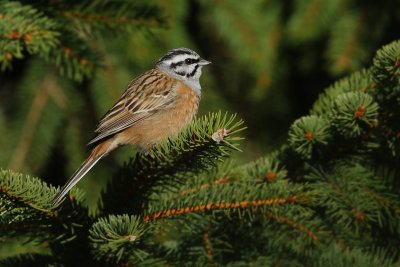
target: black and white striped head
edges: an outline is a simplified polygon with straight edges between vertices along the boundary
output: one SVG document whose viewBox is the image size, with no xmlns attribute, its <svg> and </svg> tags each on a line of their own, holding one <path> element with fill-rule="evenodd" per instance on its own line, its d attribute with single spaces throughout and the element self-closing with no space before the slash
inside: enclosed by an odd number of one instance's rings
<svg viewBox="0 0 400 267">
<path fill-rule="evenodd" d="M 157 67 L 169 75 L 182 81 L 193 89 L 199 93 L 201 89 L 199 81 L 201 74 L 201 68 L 205 65 L 212 63 L 203 59 L 195 52 L 187 48 L 177 48 L 171 50 L 165 55 L 161 58 L 160 58 L 156 64 Z"/>
</svg>

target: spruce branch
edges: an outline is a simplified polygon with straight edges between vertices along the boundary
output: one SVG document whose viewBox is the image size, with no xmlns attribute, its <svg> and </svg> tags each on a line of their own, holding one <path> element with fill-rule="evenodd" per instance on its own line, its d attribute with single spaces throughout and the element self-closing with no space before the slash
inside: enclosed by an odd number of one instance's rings
<svg viewBox="0 0 400 267">
<path fill-rule="evenodd" d="M 282 179 L 287 178 L 287 171 L 285 167 L 279 162 L 275 155 L 263 157 L 255 161 L 250 163 L 243 166 L 244 172 L 243 176 L 248 178 L 251 181 L 255 181 L 260 183 L 267 182 L 271 183 Z"/>
<path fill-rule="evenodd" d="M 83 195 L 78 189 L 71 190 L 70 201 L 63 205 L 55 207 L 52 203 L 52 199 L 57 190 L 55 187 L 49 186 L 39 179 L 5 170 L 0 170 L 0 211 L 1 215 L 0 220 L 0 232 L 1 236 L 17 236 L 26 235 L 32 237 L 39 237 L 40 240 L 46 240 L 56 247 L 63 243 L 72 241 L 77 238 L 79 232 L 84 231 L 85 225 L 91 222 L 87 209 L 81 206 Z"/>
<path fill-rule="evenodd" d="M 279 223 L 283 223 L 288 225 L 297 230 L 304 233 L 308 236 L 314 241 L 316 241 L 319 239 L 316 233 L 315 233 L 310 229 L 309 228 L 299 224 L 292 220 L 284 216 L 280 216 L 275 214 L 271 212 L 268 212 L 266 213 L 267 217 L 268 217 L 279 222 Z"/>
<path fill-rule="evenodd" d="M 1 0 L 0 5 L 0 59 L 1 71 L 11 67 L 14 59 L 21 59 L 29 55 L 38 55 L 47 61 L 56 65 L 61 74 L 80 82 L 86 77 L 93 76 L 94 68 L 99 65 L 98 57 L 95 52 L 93 43 L 94 37 L 110 34 L 119 34 L 136 32 L 140 29 L 147 30 L 164 25 L 164 19 L 161 10 L 156 5 L 147 3 L 111 1 L 97 1 L 89 3 L 65 2 L 53 2 L 49 5 L 48 3 L 32 2 L 25 4 L 15 1 Z"/>
<path fill-rule="evenodd" d="M 48 66 L 44 66 L 41 61 L 31 61 L 32 67 L 31 71 L 25 75 L 22 81 L 22 88 L 18 88 L 23 96 L 23 107 L 14 114 L 13 121 L 20 120 L 18 124 L 20 128 L 12 141 L 12 146 L 9 152 L 9 157 L 8 168 L 13 169 L 20 169 L 22 165 L 29 166 L 33 169 L 43 161 L 48 155 L 52 143 L 56 135 L 55 131 L 61 125 L 60 114 L 59 110 L 51 103 L 56 91 L 60 89 L 57 83 L 57 78 Z M 46 125 L 46 128 L 41 127 L 41 125 Z M 37 82 L 32 82 L 33 78 Z"/>
<path fill-rule="evenodd" d="M 339 17 L 331 30 L 331 35 L 328 42 L 328 46 L 326 52 L 326 56 L 330 62 L 329 66 L 332 74 L 339 74 L 361 68 L 361 62 L 365 59 L 366 53 L 366 49 L 360 41 L 365 31 L 366 21 L 363 13 L 357 10 L 352 10 L 354 11 L 346 12 Z"/>
<path fill-rule="evenodd" d="M 215 262 L 213 260 L 213 252 L 212 245 L 210 239 L 210 235 L 209 230 L 206 230 L 203 235 L 204 246 L 204 250 L 205 250 L 210 264 L 215 264 Z"/>
<path fill-rule="evenodd" d="M 298 199 L 295 197 L 290 197 L 286 198 L 266 199 L 258 199 L 250 201 L 245 200 L 236 202 L 230 202 L 210 203 L 201 205 L 184 207 L 171 209 L 149 214 L 144 217 L 144 221 L 155 220 L 161 218 L 166 218 L 172 216 L 191 213 L 196 212 L 200 212 L 218 210 L 227 210 L 251 208 L 255 208 L 263 206 L 277 205 L 281 204 L 290 203 L 299 203 Z"/>
<path fill-rule="evenodd" d="M 192 176 L 199 173 L 204 170 L 209 170 L 214 167 L 230 154 L 231 150 L 239 150 L 237 142 L 243 139 L 236 135 L 246 127 L 242 127 L 243 121 L 237 120 L 235 115 L 223 114 L 219 112 L 197 118 L 174 139 L 169 139 L 156 147 L 146 155 L 139 154 L 121 169 L 119 173 L 114 177 L 102 197 L 103 209 L 106 214 L 109 208 L 115 211 L 115 207 L 121 207 L 121 213 L 128 213 L 141 214 L 150 194 L 161 191 L 171 185 L 181 183 L 185 177 Z M 227 134 L 220 143 L 213 140 L 212 135 L 220 129 L 226 129 Z M 175 175 L 179 173 L 184 175 Z"/>
<path fill-rule="evenodd" d="M 310 113 L 314 115 L 324 116 L 329 118 L 332 108 L 334 102 L 338 96 L 344 93 L 353 92 L 361 92 L 368 93 L 373 92 L 375 88 L 372 75 L 370 70 L 363 69 L 352 74 L 346 77 L 341 79 L 330 86 L 321 93 L 315 102 Z"/>
<path fill-rule="evenodd" d="M 152 3 L 144 1 L 137 1 L 133 2 L 127 1 L 123 2 L 114 0 L 109 1 L 98 1 L 89 3 L 73 4 L 63 8 L 59 14 L 71 23 L 78 29 L 86 28 L 86 32 L 91 34 L 95 32 L 107 32 L 112 33 L 118 30 L 120 33 L 137 31 L 137 29 L 146 27 L 165 26 L 165 19 L 160 8 Z"/>
<path fill-rule="evenodd" d="M 92 15 L 87 13 L 70 11 L 65 11 L 61 14 L 65 17 L 71 20 L 77 20 L 81 22 L 87 23 L 101 29 L 106 28 L 110 28 L 112 29 L 117 28 L 121 30 L 130 31 L 136 27 L 144 26 L 145 25 L 152 26 L 156 26 L 160 25 L 160 20 L 153 17 L 149 19 L 141 18 L 128 18 L 124 16 L 117 17 L 113 16 L 101 15 L 94 14 Z"/>
<path fill-rule="evenodd" d="M 393 263 L 390 259 L 386 258 L 383 252 L 381 251 L 376 255 L 372 255 L 365 251 L 360 249 L 354 249 L 344 248 L 337 244 L 333 244 L 327 247 L 319 258 L 319 259 L 312 263 L 311 266 L 315 267 L 324 266 L 328 267 L 345 266 L 351 266 L 358 267 L 371 266 L 394 267 L 399 263 Z"/>
<path fill-rule="evenodd" d="M 313 153 L 317 147 L 322 145 L 326 145 L 330 137 L 329 128 L 330 126 L 326 120 L 316 115 L 312 115 L 303 117 L 295 121 L 290 128 L 289 133 L 289 143 L 292 148 L 298 153 L 302 156 L 309 159 L 312 157 Z"/>
<path fill-rule="evenodd" d="M 95 69 L 99 64 L 100 60 L 98 55 L 87 46 L 84 41 L 78 38 L 74 35 L 70 33 L 63 33 L 62 37 L 60 38 L 60 42 L 55 48 L 51 50 L 49 55 L 44 58 L 52 63 L 57 67 L 60 74 L 76 81 L 82 81 L 85 77 L 89 77 L 93 75 Z"/>
<path fill-rule="evenodd" d="M 327 29 L 330 25 L 330 22 L 338 11 L 339 4 L 335 1 L 329 1 L 311 0 L 309 1 L 294 1 L 293 13 L 290 17 L 287 23 L 287 29 L 288 37 L 292 40 L 296 42 L 306 43 L 314 40 L 320 37 Z"/>
<path fill-rule="evenodd" d="M 108 261 L 120 262 L 122 258 L 127 258 L 127 254 L 133 253 L 138 258 L 144 258 L 147 254 L 146 252 L 140 249 L 140 245 L 142 237 L 148 230 L 142 222 L 140 218 L 136 216 L 120 215 L 116 216 L 112 215 L 105 218 L 101 218 L 93 224 L 89 231 L 89 238 L 94 256 L 97 260 L 105 259 Z"/>
<path fill-rule="evenodd" d="M 399 206 L 399 201 L 396 200 L 396 196 L 388 191 L 375 174 L 358 163 L 352 163 L 348 159 L 334 163 L 330 170 L 319 170 L 315 169 L 306 177 L 314 182 L 319 180 L 319 183 L 314 183 L 310 186 L 317 191 L 322 205 L 326 210 L 329 220 L 334 221 L 337 227 L 344 231 L 350 227 L 355 233 L 359 233 L 361 228 L 369 227 L 376 223 L 380 228 L 384 227 L 393 231 L 399 220 L 399 214 L 393 208 L 393 206 L 388 206 L 387 203 L 398 203 L 394 205 Z"/>
<path fill-rule="evenodd" d="M 398 97 L 399 92 L 400 80 L 400 41 L 395 41 L 378 50 L 375 57 L 373 61 L 372 71 L 374 79 L 380 86 L 380 90 L 385 90 L 386 97 L 390 97 L 395 93 Z M 387 90 L 391 88 L 396 89 L 391 92 Z"/>
<path fill-rule="evenodd" d="M 2 200 L 13 200 L 14 203 L 19 203 L 24 206 L 29 207 L 34 210 L 47 216 L 51 217 L 56 216 L 52 210 L 51 200 L 52 196 L 57 192 L 56 188 L 49 186 L 42 181 L 37 178 L 34 178 L 10 171 L 0 169 L 0 184 Z"/>
<path fill-rule="evenodd" d="M 333 105 L 332 116 L 332 124 L 333 126 L 339 134 L 347 138 L 351 138 L 359 136 L 369 128 L 371 128 L 377 125 L 378 113 L 378 105 L 369 94 L 358 92 L 350 92 L 338 96 Z"/>
<path fill-rule="evenodd" d="M 123 214 L 125 215 L 112 215 L 100 218 L 93 224 L 89 230 L 89 240 L 92 254 L 97 261 L 113 265 L 128 266 L 165 266 L 167 262 L 153 254 L 150 245 L 152 245 L 152 235 L 155 225 L 143 221 L 142 217 L 138 216 Z"/>
<path fill-rule="evenodd" d="M 225 214 L 236 213 L 240 214 L 240 210 L 273 210 L 275 206 L 297 204 L 302 204 L 312 202 L 312 192 L 306 193 L 302 191 L 303 187 L 299 185 L 291 184 L 284 180 L 269 184 L 260 184 L 244 182 L 231 182 L 224 184 L 215 185 L 204 190 L 201 190 L 191 194 L 181 194 L 167 193 L 162 196 L 163 201 L 153 199 L 149 206 L 144 217 L 144 221 L 149 221 L 162 218 L 175 217 L 178 215 L 196 213 L 202 213 L 208 211 L 221 211 Z M 248 192 L 254 192 L 250 196 Z M 176 195 L 171 198 L 170 194 Z"/>
<path fill-rule="evenodd" d="M 2 0 L 0 4 L 0 59 L 1 69 L 4 70 L 11 67 L 14 58 L 20 59 L 25 57 L 25 52 L 32 54 L 38 54 L 42 56 L 48 55 L 51 50 L 59 43 L 59 32 L 57 31 L 58 25 L 53 19 L 47 17 L 41 12 L 29 5 L 22 5 L 21 3 L 14 1 L 6 1 Z"/>
<path fill-rule="evenodd" d="M 219 178 L 218 178 L 213 181 L 208 183 L 204 183 L 199 186 L 187 190 L 183 190 L 180 194 L 185 195 L 195 193 L 201 190 L 204 190 L 212 186 L 218 185 L 221 184 L 225 184 L 229 182 L 228 177 L 224 176 Z"/>
<path fill-rule="evenodd" d="M 400 114 L 398 107 L 400 103 L 400 41 L 394 41 L 378 50 L 374 59 L 371 69 L 372 76 L 375 83 L 375 89 L 371 93 L 380 107 L 379 118 L 379 125 L 375 132 L 377 139 L 375 143 L 377 153 L 379 153 L 381 158 L 383 155 L 385 161 L 392 161 L 397 163 L 400 152 L 400 126 L 398 122 L 398 118 Z"/>
</svg>

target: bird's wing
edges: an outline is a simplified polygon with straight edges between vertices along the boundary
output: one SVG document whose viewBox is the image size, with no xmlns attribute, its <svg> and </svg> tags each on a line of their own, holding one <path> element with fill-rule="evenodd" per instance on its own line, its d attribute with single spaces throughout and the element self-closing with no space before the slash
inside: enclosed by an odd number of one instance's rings
<svg viewBox="0 0 400 267">
<path fill-rule="evenodd" d="M 124 93 L 114 106 L 106 113 L 100 121 L 95 131 L 98 135 L 87 144 L 91 145 L 101 140 L 132 126 L 141 121 L 153 115 L 173 103 L 175 98 L 175 93 L 176 81 L 168 77 L 163 73 L 158 70 L 154 69 L 140 76 L 129 84 L 128 87 Z"/>
</svg>

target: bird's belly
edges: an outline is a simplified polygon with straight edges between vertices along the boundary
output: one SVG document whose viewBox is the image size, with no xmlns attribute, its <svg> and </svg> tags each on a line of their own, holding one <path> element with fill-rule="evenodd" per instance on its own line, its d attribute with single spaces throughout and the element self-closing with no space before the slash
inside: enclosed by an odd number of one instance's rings
<svg viewBox="0 0 400 267">
<path fill-rule="evenodd" d="M 176 137 L 179 133 L 187 124 L 191 122 L 197 112 L 199 103 L 199 96 L 189 88 L 182 84 L 177 90 L 177 97 L 173 104 L 167 108 L 159 111 L 153 115 L 132 127 L 122 132 L 123 136 L 119 136 L 123 144 L 132 144 L 136 146 L 141 150 L 145 151 L 169 136 L 172 137 Z"/>
</svg>

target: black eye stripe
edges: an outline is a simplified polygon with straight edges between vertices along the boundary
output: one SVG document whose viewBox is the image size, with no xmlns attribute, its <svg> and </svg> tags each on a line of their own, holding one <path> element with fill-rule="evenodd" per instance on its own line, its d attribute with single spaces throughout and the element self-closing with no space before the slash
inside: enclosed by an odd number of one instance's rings
<svg viewBox="0 0 400 267">
<path fill-rule="evenodd" d="M 197 63 L 201 60 L 199 59 L 188 58 L 186 59 L 178 62 L 172 63 L 170 65 L 171 68 L 177 68 L 175 67 L 180 66 L 184 64 L 184 63 L 190 65 L 196 63 Z"/>
<path fill-rule="evenodd" d="M 186 58 L 188 59 L 185 59 L 185 63 L 188 64 L 192 64 L 200 62 L 199 61 L 198 57 L 197 59 L 190 58 Z"/>
</svg>

